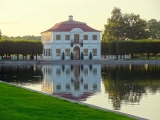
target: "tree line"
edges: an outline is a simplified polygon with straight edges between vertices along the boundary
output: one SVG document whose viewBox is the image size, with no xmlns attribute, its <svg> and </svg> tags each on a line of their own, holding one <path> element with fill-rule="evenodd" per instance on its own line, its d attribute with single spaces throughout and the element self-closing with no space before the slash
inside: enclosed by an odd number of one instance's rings
<svg viewBox="0 0 160 120">
<path fill-rule="evenodd" d="M 157 59 L 158 52 L 159 54 L 160 52 L 160 41 L 158 40 L 138 40 L 128 41 L 121 40 L 117 41 L 111 41 L 107 43 L 102 43 L 101 46 L 102 46 L 101 49 L 101 54 L 104 55 L 109 54 L 113 55 L 117 55 L 117 59 L 118 59 L 118 55 L 132 54 L 131 55 L 132 60 L 134 58 L 134 54 L 139 54 L 140 58 L 142 57 L 142 54 L 146 54 L 149 60 L 151 52 Z"/>
<path fill-rule="evenodd" d="M 30 40 L 0 40 L 0 54 L 3 58 L 4 54 L 6 57 L 11 55 L 12 54 L 16 54 L 17 56 L 17 60 L 19 60 L 19 54 L 22 54 L 23 56 L 23 60 L 25 56 L 30 55 L 36 55 L 36 60 L 37 58 L 37 54 L 42 54 L 43 50 L 43 46 L 41 42 L 40 41 Z"/>
<path fill-rule="evenodd" d="M 15 37 L 11 36 L 11 37 L 4 35 L 2 35 L 1 31 L 0 33 L 0 39 L 3 40 L 32 40 L 30 41 L 35 40 L 40 41 L 41 40 L 41 36 L 28 35 L 22 36 L 17 36 Z"/>
</svg>

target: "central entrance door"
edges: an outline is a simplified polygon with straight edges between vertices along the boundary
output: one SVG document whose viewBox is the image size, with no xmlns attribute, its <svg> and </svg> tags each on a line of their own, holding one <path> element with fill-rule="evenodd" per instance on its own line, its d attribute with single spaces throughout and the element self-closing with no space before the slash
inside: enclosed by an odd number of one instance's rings
<svg viewBox="0 0 160 120">
<path fill-rule="evenodd" d="M 80 58 L 80 48 L 76 46 L 74 49 L 74 58 L 75 60 L 79 60 Z"/>
</svg>

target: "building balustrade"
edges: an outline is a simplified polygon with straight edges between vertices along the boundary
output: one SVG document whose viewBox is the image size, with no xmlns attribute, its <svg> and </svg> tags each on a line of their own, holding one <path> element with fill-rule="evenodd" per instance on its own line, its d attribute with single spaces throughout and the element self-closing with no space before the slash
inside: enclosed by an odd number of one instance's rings
<svg viewBox="0 0 160 120">
<path fill-rule="evenodd" d="M 73 44 L 80 44 L 81 47 L 83 47 L 83 40 L 75 39 L 73 40 L 72 38 L 71 43 L 71 47 L 73 47 Z"/>
</svg>

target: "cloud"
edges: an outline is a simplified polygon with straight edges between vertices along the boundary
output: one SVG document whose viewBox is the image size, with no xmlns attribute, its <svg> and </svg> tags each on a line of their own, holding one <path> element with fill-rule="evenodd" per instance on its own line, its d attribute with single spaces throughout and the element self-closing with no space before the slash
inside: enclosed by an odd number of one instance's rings
<svg viewBox="0 0 160 120">
<path fill-rule="evenodd" d="M 18 22 L 6 22 L 8 21 L 2 22 L 0 20 L 0 24 L 18 24 Z"/>
</svg>

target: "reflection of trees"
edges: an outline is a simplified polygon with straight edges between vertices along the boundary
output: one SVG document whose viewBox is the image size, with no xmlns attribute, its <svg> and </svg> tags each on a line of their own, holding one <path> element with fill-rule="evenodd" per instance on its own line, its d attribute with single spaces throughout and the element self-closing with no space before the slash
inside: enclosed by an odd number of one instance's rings
<svg viewBox="0 0 160 120">
<path fill-rule="evenodd" d="M 149 90 L 153 93 L 155 93 L 160 87 L 160 76 L 159 71 L 160 73 L 160 67 L 157 65 L 147 65 L 147 67 L 144 65 L 127 65 L 123 66 L 102 66 L 102 80 L 103 80 L 106 92 L 108 92 L 109 96 L 107 97 L 112 100 L 114 109 L 120 109 L 122 101 L 125 104 L 138 104 L 143 94 L 144 92 L 145 94 L 147 90 Z"/>
<path fill-rule="evenodd" d="M 12 66 L 0 66 L 0 80 L 8 82 L 14 82 L 25 83 L 29 81 L 32 82 L 39 82 L 40 80 L 41 79 L 33 76 L 42 76 L 41 66 L 40 68 L 40 66 L 26 65 L 14 65 Z"/>
</svg>

